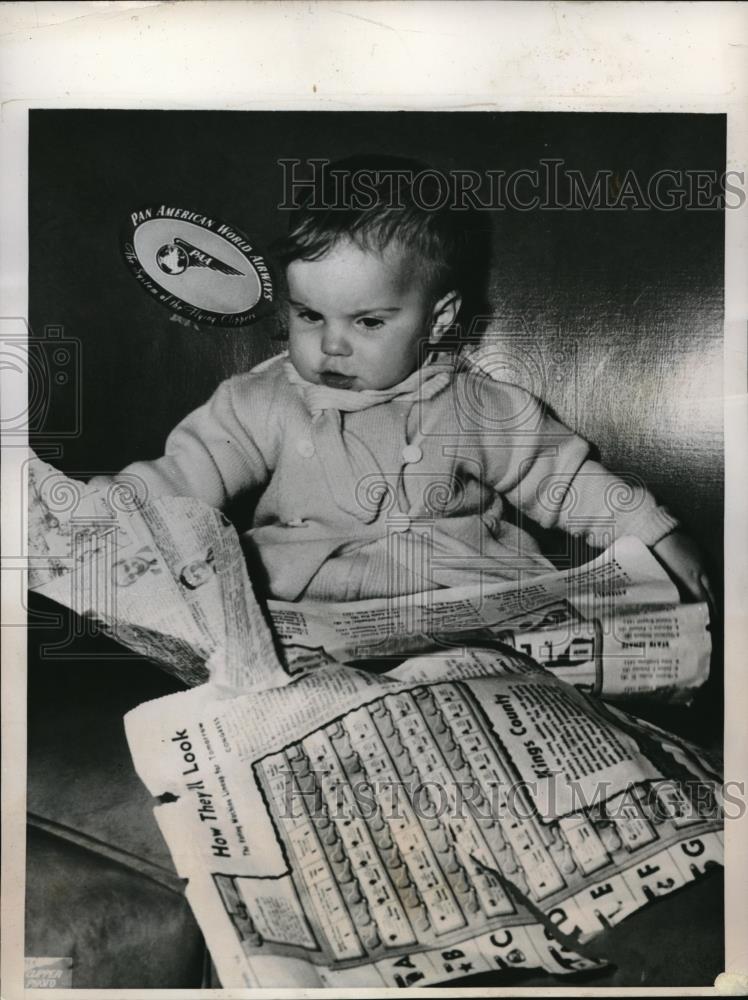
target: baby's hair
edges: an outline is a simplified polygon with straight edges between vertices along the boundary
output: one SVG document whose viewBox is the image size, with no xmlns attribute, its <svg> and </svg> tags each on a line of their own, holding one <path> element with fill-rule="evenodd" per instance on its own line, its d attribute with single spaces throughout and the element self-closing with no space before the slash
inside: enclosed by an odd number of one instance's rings
<svg viewBox="0 0 748 1000">
<path fill-rule="evenodd" d="M 351 239 L 362 249 L 381 253 L 391 244 L 398 244 L 420 262 L 425 283 L 434 299 L 454 289 L 461 291 L 475 278 L 475 232 L 465 211 L 454 211 L 445 201 L 439 178 L 434 170 L 419 161 L 395 156 L 372 155 L 353 157 L 327 164 L 306 190 L 306 197 L 290 215 L 288 235 L 274 245 L 275 256 L 283 268 L 295 260 L 316 260 L 324 256 L 342 239 Z"/>
</svg>

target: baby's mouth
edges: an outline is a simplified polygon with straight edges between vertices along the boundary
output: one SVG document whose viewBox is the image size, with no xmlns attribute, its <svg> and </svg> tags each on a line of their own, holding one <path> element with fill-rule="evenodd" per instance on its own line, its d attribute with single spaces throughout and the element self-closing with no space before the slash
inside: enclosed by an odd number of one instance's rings
<svg viewBox="0 0 748 1000">
<path fill-rule="evenodd" d="M 355 376 L 332 372 L 320 372 L 319 377 L 321 384 L 331 388 L 344 389 L 350 389 L 353 385 L 355 381 Z"/>
</svg>

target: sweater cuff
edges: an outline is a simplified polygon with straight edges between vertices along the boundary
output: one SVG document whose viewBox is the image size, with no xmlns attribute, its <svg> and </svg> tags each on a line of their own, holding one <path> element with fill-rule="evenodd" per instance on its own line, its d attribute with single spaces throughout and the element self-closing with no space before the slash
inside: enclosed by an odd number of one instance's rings
<svg viewBox="0 0 748 1000">
<path fill-rule="evenodd" d="M 645 508 L 617 518 L 614 523 L 606 519 L 597 524 L 588 524 L 585 530 L 576 532 L 569 528 L 573 534 L 582 534 L 588 544 L 597 548 L 606 548 L 613 541 L 626 536 L 635 536 L 650 548 L 679 526 L 679 522 L 666 508 L 650 503 Z"/>
<path fill-rule="evenodd" d="M 661 506 L 653 506 L 635 512 L 619 528 L 619 534 L 629 534 L 639 538 L 646 545 L 650 547 L 654 545 L 679 526 L 679 521 L 665 508 Z"/>
</svg>

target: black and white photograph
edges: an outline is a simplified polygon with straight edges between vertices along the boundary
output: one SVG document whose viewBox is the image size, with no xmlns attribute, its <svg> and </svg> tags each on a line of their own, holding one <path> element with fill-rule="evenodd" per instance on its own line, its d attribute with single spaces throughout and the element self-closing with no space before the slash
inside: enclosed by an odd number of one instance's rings
<svg viewBox="0 0 748 1000">
<path fill-rule="evenodd" d="M 312 73 L 306 99 L 244 102 L 36 101 L 17 113 L 26 170 L 25 232 L 27 309 L 2 308 L 4 506 L 15 496 L 3 553 L 4 580 L 11 581 L 2 630 L 15 670 L 3 698 L 25 758 L 22 864 L 12 870 L 23 989 L 181 991 L 447 988 L 545 990 L 736 989 L 742 983 L 729 884 L 741 871 L 725 861 L 726 842 L 745 826 L 744 766 L 736 768 L 745 691 L 734 683 L 745 530 L 731 401 L 745 360 L 731 332 L 740 321 L 733 239 L 748 198 L 731 107 L 665 100 L 657 107 L 504 101 L 396 101 L 319 99 Z M 603 5 L 342 3 L 373 49 L 423 9 L 423 30 L 442 54 L 458 8 L 491 15 L 603 22 Z M 215 4 L 221 27 L 298 39 L 302 24 L 336 53 L 331 4 Z M 158 29 L 159 5 L 71 4 L 102 9 Z M 673 4 L 695 27 L 706 5 Z M 379 73 L 405 59 L 392 38 Z M 607 4 L 614 16 L 668 5 Z"/>
</svg>

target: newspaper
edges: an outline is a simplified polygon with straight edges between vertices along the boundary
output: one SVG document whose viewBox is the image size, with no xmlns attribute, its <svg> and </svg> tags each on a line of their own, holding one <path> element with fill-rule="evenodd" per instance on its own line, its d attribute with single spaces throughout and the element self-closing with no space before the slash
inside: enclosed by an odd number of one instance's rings
<svg viewBox="0 0 748 1000">
<path fill-rule="evenodd" d="M 325 664 L 383 660 L 385 666 L 417 651 L 454 656 L 476 644 L 509 645 L 587 692 L 609 699 L 652 693 L 673 702 L 686 701 L 708 677 L 711 646 L 706 604 L 679 605 L 677 589 L 655 558 L 638 539 L 624 538 L 587 565 L 514 583 L 458 587 L 401 597 L 348 603 L 267 602 L 272 632 L 255 600 L 237 533 L 219 512 L 191 498 L 168 498 L 138 506 L 128 494 L 127 483 L 113 482 L 106 489 L 77 483 L 35 458 L 29 464 L 29 587 L 95 621 L 112 637 L 174 673 L 190 686 L 211 679 L 232 691 L 286 683 L 290 677 Z M 282 647 L 282 663 L 275 656 L 275 636 Z"/>
<path fill-rule="evenodd" d="M 337 664 L 322 667 L 281 688 L 221 699 L 210 684 L 142 705 L 125 716 L 126 731 L 136 769 L 152 794 L 164 800 L 154 811 L 224 987 L 401 987 L 441 983 L 477 972 L 534 967 L 560 974 L 593 966 L 585 944 L 602 929 L 616 924 L 650 900 L 670 892 L 722 864 L 719 773 L 700 751 L 588 697 L 515 652 L 473 649 L 458 657 L 414 657 L 382 676 Z"/>
<path fill-rule="evenodd" d="M 584 567 L 505 586 L 460 588 L 391 601 L 322 606 L 271 602 L 272 631 L 253 593 L 237 534 L 219 512 L 189 498 L 167 498 L 140 506 L 119 484 L 84 487 L 34 458 L 29 468 L 29 583 L 34 590 L 96 620 L 112 636 L 175 673 L 192 688 L 140 706 L 126 716 L 126 730 L 136 770 L 155 798 L 157 819 L 225 987 L 408 986 L 446 982 L 474 972 L 529 967 L 560 973 L 599 965 L 585 945 L 598 931 L 722 863 L 721 796 L 717 766 L 696 748 L 629 717 L 597 698 L 648 690 L 688 691 L 706 677 L 709 645 L 703 606 L 677 606 L 677 590 L 641 543 L 627 538 Z"/>
<path fill-rule="evenodd" d="M 280 684 L 287 675 L 277 662 L 272 634 L 256 601 L 236 532 L 219 511 L 191 498 L 172 498 L 136 505 L 125 484 L 113 482 L 106 490 L 73 481 L 35 457 L 28 469 L 28 522 L 29 588 L 96 621 L 101 629 L 129 648 L 149 658 L 190 685 L 203 683 L 209 678 L 232 689 Z"/>
<path fill-rule="evenodd" d="M 400 655 L 427 650 L 455 654 L 460 648 L 494 639 L 516 649 L 585 691 L 609 699 L 655 693 L 671 702 L 688 701 L 695 690 L 708 679 L 711 650 L 708 606 L 704 603 L 680 605 L 677 589 L 649 550 L 635 538 L 623 538 L 590 564 L 517 583 L 453 588 L 400 597 L 338 604 L 267 602 L 274 628 L 282 644 L 287 668 L 295 673 L 321 663 L 387 660 Z"/>
</svg>

